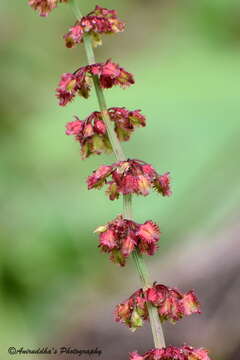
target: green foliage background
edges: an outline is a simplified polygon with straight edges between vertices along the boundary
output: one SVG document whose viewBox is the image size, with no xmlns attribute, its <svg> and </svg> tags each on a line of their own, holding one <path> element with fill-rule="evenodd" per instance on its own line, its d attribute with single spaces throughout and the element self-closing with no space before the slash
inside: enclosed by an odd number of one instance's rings
<svg viewBox="0 0 240 360">
<path fill-rule="evenodd" d="M 99 254 L 93 229 L 121 213 L 122 201 L 109 202 L 102 192 L 86 190 L 85 179 L 99 164 L 113 162 L 113 156 L 95 157 L 84 162 L 80 160 L 78 144 L 64 134 L 64 126 L 75 113 L 82 119 L 97 108 L 95 94 L 87 101 L 78 99 L 72 104 L 64 108 L 58 107 L 54 92 L 61 73 L 71 71 L 86 63 L 83 48 L 69 50 L 64 47 L 62 35 L 74 21 L 68 5 L 62 5 L 46 19 L 42 19 L 27 6 L 27 1 L 2 0 L 0 6 L 1 86 L 0 199 L 0 239 L 1 243 L 0 262 L 0 316 L 1 348 L 17 343 L 30 344 L 45 338 L 47 330 L 51 335 L 64 319 L 76 291 L 81 299 L 79 314 L 83 311 L 90 289 L 102 289 L 103 293 L 117 292 L 119 276 L 132 272 L 133 268 L 121 270 L 108 262 L 106 256 Z M 207 234 L 217 232 L 239 209 L 240 188 L 239 147 L 240 123 L 239 81 L 240 71 L 240 4 L 233 0 L 171 1 L 126 1 L 102 0 L 99 5 L 117 9 L 120 15 L 127 23 L 127 31 L 114 37 L 104 38 L 104 46 L 95 52 L 99 61 L 110 57 L 135 75 L 136 85 L 127 90 L 116 89 L 105 91 L 109 106 L 125 106 L 131 109 L 141 108 L 148 121 L 147 128 L 137 130 L 130 143 L 123 144 L 128 156 L 151 162 L 160 172 L 171 171 L 173 186 L 173 196 L 165 200 L 153 194 L 146 198 L 134 198 L 134 212 L 137 222 L 153 219 L 160 224 L 163 234 L 159 254 L 195 233 Z M 83 13 L 89 12 L 95 5 L 94 1 L 79 0 Z"/>
</svg>

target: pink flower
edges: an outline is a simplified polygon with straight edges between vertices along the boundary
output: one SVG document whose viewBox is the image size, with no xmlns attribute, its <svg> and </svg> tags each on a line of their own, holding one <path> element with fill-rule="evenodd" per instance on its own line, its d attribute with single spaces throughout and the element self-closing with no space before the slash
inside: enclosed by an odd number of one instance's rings
<svg viewBox="0 0 240 360">
<path fill-rule="evenodd" d="M 146 301 L 144 297 L 144 293 L 142 289 L 139 289 L 127 300 L 120 304 L 116 306 L 115 311 L 115 321 L 124 323 L 126 325 L 133 331 L 135 331 L 135 330 L 143 325 L 143 321 L 147 319 L 148 317 L 148 313 Z"/>
<path fill-rule="evenodd" d="M 92 37 L 94 46 L 101 45 L 101 34 L 112 34 L 124 31 L 125 25 L 122 21 L 118 19 L 116 11 L 96 6 L 94 11 L 91 12 L 80 20 L 75 23 L 75 24 L 64 37 L 66 42 L 66 46 L 70 48 L 83 41 L 84 34 L 89 33 Z"/>
<path fill-rule="evenodd" d="M 90 71 L 92 75 L 99 75 L 100 85 L 103 88 L 111 88 L 114 86 L 120 86 L 124 88 L 133 84 L 134 84 L 134 82 L 133 75 L 128 72 L 117 64 L 113 62 L 109 59 L 104 63 L 100 63 L 88 66 L 90 67 Z"/>
<path fill-rule="evenodd" d="M 162 193 L 163 196 L 169 196 L 171 195 L 171 191 L 169 187 L 169 173 L 165 173 L 164 175 L 158 177 L 155 182 L 155 186 L 158 191 Z"/>
<path fill-rule="evenodd" d="M 130 355 L 129 360 L 144 360 L 144 357 L 139 355 L 137 352 L 132 352 Z"/>
<path fill-rule="evenodd" d="M 185 294 L 182 293 L 176 289 L 169 288 L 163 285 L 159 284 L 154 284 L 152 288 L 149 288 L 146 292 L 146 299 L 158 308 L 158 312 L 161 320 L 169 320 L 174 323 L 178 320 L 185 316 L 190 315 L 196 313 L 200 313 L 200 305 L 197 297 L 193 290 L 192 290 Z"/>
<path fill-rule="evenodd" d="M 63 74 L 60 80 L 59 85 L 56 91 L 56 95 L 59 100 L 59 104 L 60 106 L 64 106 L 68 104 L 77 94 L 85 98 L 88 98 L 90 90 L 90 78 L 89 74 L 85 71 L 85 67 L 80 69 L 75 73 L 67 73 Z"/>
<path fill-rule="evenodd" d="M 84 34 L 84 31 L 82 25 L 81 27 L 80 21 L 77 21 L 73 27 L 71 28 L 70 29 L 68 33 L 64 35 L 65 42 L 67 47 L 70 48 L 71 48 L 76 44 L 82 42 Z"/>
<path fill-rule="evenodd" d="M 110 118 L 115 124 L 115 131 L 120 141 L 125 141 L 129 140 L 130 137 L 135 128 L 140 126 L 144 127 L 146 125 L 146 121 L 145 117 L 141 114 L 141 110 L 138 110 L 130 111 L 123 107 L 122 108 L 118 107 L 113 107 L 108 110 Z"/>
<path fill-rule="evenodd" d="M 91 188 L 94 184 L 94 187 L 99 188 L 100 188 L 103 186 L 103 182 L 104 182 L 106 177 L 111 173 L 112 169 L 112 166 L 102 165 L 94 172 L 94 178 L 91 179 L 90 178 L 88 183 Z"/>
<path fill-rule="evenodd" d="M 46 17 L 54 8 L 56 8 L 58 3 L 68 2 L 68 0 L 29 0 L 28 3 L 33 9 L 38 11 L 40 16 Z"/>
<path fill-rule="evenodd" d="M 110 165 L 111 169 L 107 175 L 103 177 L 101 183 L 102 185 L 107 184 L 108 186 L 107 191 L 106 191 L 112 201 L 113 200 L 118 198 L 120 194 L 134 194 L 147 196 L 152 188 L 156 190 L 165 197 L 171 194 L 170 185 L 169 174 L 159 175 L 156 171 L 151 165 L 139 160 L 134 159 L 130 159 L 126 161 L 121 161 L 117 163 Z M 87 181 L 88 185 L 88 189 L 96 188 L 95 183 L 96 181 L 98 184 L 98 179 L 95 180 L 96 176 L 94 171 L 93 174 L 88 177 Z M 163 177 L 168 185 L 163 188 L 158 186 L 159 182 Z M 97 188 L 101 188 L 98 185 Z M 108 180 L 107 178 L 111 176 Z"/>
<path fill-rule="evenodd" d="M 147 306 L 147 301 L 158 309 L 159 316 L 162 322 L 168 320 L 175 322 L 184 316 L 193 314 L 194 313 L 200 313 L 200 306 L 197 298 L 194 292 L 192 290 L 186 294 L 181 294 L 178 290 L 169 288 L 164 285 L 158 285 L 154 284 L 153 287 L 146 290 L 140 289 L 133 294 L 129 299 L 116 306 L 115 311 L 115 320 L 126 324 L 130 329 L 134 330 L 138 327 L 142 326 L 144 320 L 149 320 L 149 316 Z M 188 302 L 188 298 L 189 294 L 193 295 L 191 300 L 192 306 L 186 310 L 185 306 L 185 302 Z M 136 317 L 138 321 L 135 321 Z M 124 312 L 121 310 L 124 309 Z"/>
<path fill-rule="evenodd" d="M 59 85 L 56 91 L 56 95 L 59 100 L 59 105 L 64 106 L 70 102 L 77 94 L 85 98 L 89 97 L 92 84 L 91 80 L 92 76 L 98 76 L 99 78 L 100 86 L 103 88 L 110 88 L 116 86 L 126 87 L 134 84 L 134 80 L 132 75 L 122 68 L 119 65 L 108 60 L 106 63 L 99 63 L 82 67 L 77 70 L 73 73 L 67 73 L 63 74 L 60 80 Z"/>
<path fill-rule="evenodd" d="M 138 250 L 142 254 L 152 255 L 156 252 L 157 248 L 157 243 L 160 238 L 160 230 L 158 226 L 151 221 L 147 221 L 143 224 L 139 224 L 131 220 L 124 219 L 121 214 L 111 222 L 103 226 L 98 227 L 95 232 L 99 233 L 99 246 L 102 251 L 106 253 L 110 253 L 110 258 L 113 262 L 124 266 L 126 262 L 126 259 L 130 256 L 133 251 Z"/>
<path fill-rule="evenodd" d="M 67 123 L 66 128 L 66 135 L 74 135 L 75 139 L 79 142 L 81 146 L 81 150 L 82 158 L 84 159 L 88 157 L 93 154 L 100 154 L 104 152 L 112 151 L 112 149 L 107 133 L 106 127 L 102 119 L 100 112 L 93 112 L 87 119 L 83 121 L 76 117 L 74 121 Z"/>
<path fill-rule="evenodd" d="M 141 356 L 136 352 L 130 353 L 129 360 L 210 360 L 207 350 L 202 348 L 198 349 L 194 349 L 193 347 L 187 346 L 183 346 L 179 347 L 169 346 L 165 348 L 151 350 L 145 353 Z"/>
<path fill-rule="evenodd" d="M 75 139 L 80 143 L 82 158 L 84 159 L 93 154 L 99 154 L 112 151 L 112 147 L 108 137 L 107 131 L 101 112 L 94 112 L 83 121 L 76 117 L 74 121 L 67 123 L 66 128 L 66 135 L 74 135 Z M 141 110 L 129 111 L 124 108 L 112 108 L 108 110 L 110 119 L 115 123 L 115 131 L 120 141 L 127 141 L 130 137 L 136 126 L 145 126 L 145 117 L 139 112 Z M 62 98 L 63 103 L 65 98 L 69 99 L 71 96 L 71 88 L 75 86 L 75 79 L 70 87 L 69 82 L 71 85 L 72 78 L 67 74 L 65 82 L 62 80 L 63 88 L 68 89 L 68 97 Z"/>
</svg>

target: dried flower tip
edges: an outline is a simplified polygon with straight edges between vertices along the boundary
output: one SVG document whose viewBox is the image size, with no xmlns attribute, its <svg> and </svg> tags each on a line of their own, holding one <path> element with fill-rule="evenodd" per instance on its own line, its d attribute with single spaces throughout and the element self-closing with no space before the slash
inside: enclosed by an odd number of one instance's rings
<svg viewBox="0 0 240 360">
<path fill-rule="evenodd" d="M 142 356 L 135 352 L 130 353 L 130 355 L 129 360 L 211 360 L 206 349 L 201 348 L 197 349 L 195 349 L 192 347 L 184 345 L 184 346 L 179 347 L 169 346 L 165 348 L 157 349 L 153 349 L 143 354 Z"/>
<path fill-rule="evenodd" d="M 138 250 L 142 254 L 152 255 L 156 252 L 157 248 L 157 243 L 160 237 L 160 231 L 158 226 L 151 221 L 147 221 L 143 224 L 139 224 L 133 221 L 125 219 L 120 215 L 111 222 L 103 226 L 98 227 L 95 231 L 99 233 L 99 248 L 104 252 L 110 254 L 110 258 L 113 262 L 124 266 L 126 262 L 126 259 L 130 256 L 133 251 Z M 106 173 L 108 170 L 106 168 Z"/>
<path fill-rule="evenodd" d="M 54 8 L 56 8 L 58 3 L 66 3 L 69 1 L 67 0 L 29 0 L 28 3 L 34 10 L 38 11 L 40 16 L 46 17 Z"/>
<path fill-rule="evenodd" d="M 94 11 L 91 12 L 80 20 L 75 23 L 75 24 L 64 37 L 66 44 L 66 46 L 70 48 L 84 41 L 83 40 L 84 34 L 90 34 L 92 37 L 93 45 L 96 46 L 101 45 L 101 34 L 112 34 L 124 31 L 126 25 L 119 19 L 118 19 L 116 11 L 96 6 Z"/>
<path fill-rule="evenodd" d="M 117 163 L 110 165 L 111 169 L 106 176 L 103 176 L 101 180 L 101 185 L 107 184 L 108 186 L 106 193 L 109 195 L 110 201 L 118 198 L 120 194 L 134 194 L 141 195 L 145 196 L 149 194 L 151 188 L 156 190 L 164 196 L 169 196 L 171 192 L 170 187 L 169 172 L 163 175 L 159 175 L 156 171 L 151 165 L 139 160 L 134 159 L 130 159 L 126 161 L 121 161 Z M 96 188 L 100 188 L 99 185 L 95 186 L 96 182 L 98 185 L 98 180 L 96 176 L 94 171 L 93 174 L 88 177 L 87 181 L 88 185 L 88 189 Z M 156 187 L 156 182 L 163 178 L 164 178 L 165 182 L 165 187 Z M 107 178 L 111 176 L 108 180 Z"/>
<path fill-rule="evenodd" d="M 59 105 L 64 106 L 70 102 L 76 95 L 80 95 L 82 97 L 87 98 L 89 97 L 92 84 L 91 80 L 92 76 L 98 76 L 99 78 L 100 86 L 103 88 L 110 88 L 116 86 L 126 87 L 134 84 L 133 75 L 128 72 L 121 67 L 117 64 L 112 62 L 111 60 L 107 60 L 106 63 L 99 63 L 79 68 L 76 72 L 72 73 L 67 73 L 63 74 L 60 80 L 58 88 L 56 90 L 56 95 L 59 100 Z"/>
</svg>

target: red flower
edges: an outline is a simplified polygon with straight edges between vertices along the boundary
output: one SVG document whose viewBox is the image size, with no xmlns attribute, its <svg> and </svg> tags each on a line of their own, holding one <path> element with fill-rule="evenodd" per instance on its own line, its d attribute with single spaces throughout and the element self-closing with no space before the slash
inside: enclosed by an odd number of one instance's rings
<svg viewBox="0 0 240 360">
<path fill-rule="evenodd" d="M 193 347 L 187 346 L 183 346 L 179 347 L 169 346 L 165 348 L 151 350 L 142 355 L 142 356 L 135 352 L 130 353 L 130 355 L 129 360 L 210 360 L 207 350 L 202 348 L 198 349 L 194 349 Z"/>
<path fill-rule="evenodd" d="M 83 41 L 84 34 L 89 33 L 92 37 L 94 46 L 101 45 L 101 34 L 111 34 L 120 32 L 124 31 L 125 25 L 123 22 L 118 19 L 116 11 L 96 6 L 94 11 L 91 12 L 80 20 L 75 23 L 75 24 L 64 37 L 66 42 L 66 46 L 70 48 Z"/>
<path fill-rule="evenodd" d="M 74 135 L 76 140 L 80 143 L 81 147 L 82 158 L 84 159 L 93 154 L 100 154 L 104 152 L 112 151 L 112 147 L 108 137 L 107 131 L 101 112 L 96 111 L 83 121 L 76 117 L 74 121 L 67 123 L 66 128 L 66 135 Z M 115 131 L 120 141 L 127 141 L 130 137 L 136 126 L 145 126 L 145 117 L 139 112 L 141 110 L 129 111 L 124 108 L 112 108 L 108 110 L 110 119 L 115 123 Z M 71 84 L 71 77 L 66 82 Z M 68 73 L 66 77 L 68 79 Z"/>
<path fill-rule="evenodd" d="M 70 102 L 76 95 L 77 94 L 85 98 L 89 98 L 90 86 L 90 77 L 86 70 L 86 67 L 84 67 L 79 69 L 76 73 L 67 73 L 63 74 L 59 83 L 59 86 L 56 91 L 56 95 L 59 100 L 59 104 L 60 106 L 64 106 Z"/>
<path fill-rule="evenodd" d="M 154 284 L 152 288 L 149 288 L 146 292 L 146 299 L 158 308 L 158 312 L 160 317 L 162 321 L 169 320 L 174 323 L 183 317 L 189 315 L 196 313 L 200 313 L 200 305 L 197 297 L 194 291 L 192 290 L 185 294 L 183 294 L 176 289 L 169 288 L 163 285 L 159 284 Z"/>
<path fill-rule="evenodd" d="M 106 225 L 98 227 L 95 232 L 99 233 L 99 247 L 103 252 L 111 254 L 110 258 L 114 263 L 118 263 L 122 266 L 125 266 L 126 260 L 134 250 L 138 250 L 142 254 L 152 255 L 156 252 L 157 248 L 157 243 L 160 237 L 160 230 L 158 226 L 151 221 L 147 221 L 143 224 L 139 224 L 131 220 L 124 219 L 121 215 Z M 108 169 L 105 170 L 108 172 Z"/>
<path fill-rule="evenodd" d="M 134 82 L 133 75 L 128 72 L 117 64 L 113 62 L 109 59 L 104 63 L 100 63 L 92 65 L 89 65 L 89 71 L 90 71 L 92 75 L 99 75 L 100 85 L 103 88 L 111 88 L 116 85 L 123 87 L 123 88 L 131 85 L 135 83 Z"/>
<path fill-rule="evenodd" d="M 100 153 L 111 151 L 112 149 L 111 145 L 109 141 L 105 125 L 99 112 L 93 112 L 87 119 L 83 121 L 76 117 L 75 116 L 75 121 L 69 122 L 66 126 L 66 135 L 74 135 L 76 140 L 80 143 L 81 147 L 81 152 L 83 160 L 84 159 L 93 154 L 102 154 Z"/>
<path fill-rule="evenodd" d="M 144 291 L 140 289 L 133 294 L 129 299 L 116 306 L 115 311 L 115 320 L 126 324 L 130 329 L 134 330 L 138 327 L 142 326 L 144 320 L 148 320 L 149 316 L 147 306 L 147 301 L 149 302 L 157 308 L 161 321 L 169 320 L 175 322 L 184 316 L 193 314 L 194 313 L 200 313 L 200 306 L 197 298 L 194 292 L 190 291 L 186 294 L 182 294 L 177 290 L 169 288 L 167 286 L 154 284 L 153 287 Z M 191 299 L 189 301 L 189 294 Z M 186 303 L 188 303 L 186 310 Z M 122 310 L 124 307 L 124 313 Z"/>
<path fill-rule="evenodd" d="M 142 289 L 138 289 L 128 300 L 116 306 L 115 311 L 115 321 L 124 323 L 125 324 L 134 332 L 137 328 L 142 326 L 144 320 L 148 319 L 148 313 L 146 301 L 144 297 L 144 293 Z"/>
<path fill-rule="evenodd" d="M 29 0 L 28 3 L 33 9 L 38 11 L 40 16 L 46 17 L 54 8 L 56 8 L 58 3 L 68 2 L 68 0 Z"/>
<path fill-rule="evenodd" d="M 157 191 L 164 196 L 168 196 L 171 194 L 170 187 L 169 172 L 163 175 L 159 175 L 156 171 L 151 165 L 139 160 L 134 159 L 130 159 L 126 161 L 121 161 L 117 163 L 110 165 L 111 169 L 108 174 L 103 176 L 101 180 L 101 185 L 106 184 L 108 185 L 107 193 L 112 201 L 113 200 L 119 197 L 120 193 L 125 195 L 134 193 L 138 195 L 143 195 L 145 196 L 149 194 L 151 188 L 153 188 Z M 88 177 L 87 181 L 88 185 L 88 189 L 96 188 L 100 188 L 99 186 L 94 184 L 99 182 L 96 176 L 96 172 L 92 172 L 94 173 Z M 165 186 L 164 188 L 159 186 L 159 183 L 163 181 L 161 180 L 164 179 Z M 107 179 L 111 174 L 111 179 L 107 181 Z"/>
<path fill-rule="evenodd" d="M 90 187 L 93 187 L 93 184 L 95 188 L 100 188 L 103 186 L 103 182 L 104 182 L 106 177 L 111 173 L 112 169 L 112 166 L 102 165 L 94 172 L 94 178 L 91 179 L 90 178 L 88 183 Z"/>
<path fill-rule="evenodd" d="M 82 67 L 73 73 L 67 73 L 63 74 L 59 83 L 59 86 L 56 91 L 56 95 L 59 100 L 59 105 L 64 106 L 70 102 L 77 94 L 85 98 L 88 98 L 90 93 L 92 83 L 91 80 L 92 76 L 98 76 L 99 78 L 100 86 L 103 88 L 110 88 L 117 85 L 122 87 L 126 87 L 134 84 L 134 80 L 132 75 L 119 66 L 119 65 L 108 60 L 106 63 L 99 63 Z"/>
<path fill-rule="evenodd" d="M 129 140 L 130 137 L 132 132 L 134 131 L 135 127 L 140 126 L 144 127 L 146 125 L 146 121 L 145 117 L 141 114 L 141 110 L 138 110 L 130 111 L 123 107 L 122 108 L 118 107 L 113 107 L 108 110 L 110 118 L 115 124 L 115 131 L 120 141 L 125 141 Z"/>
</svg>

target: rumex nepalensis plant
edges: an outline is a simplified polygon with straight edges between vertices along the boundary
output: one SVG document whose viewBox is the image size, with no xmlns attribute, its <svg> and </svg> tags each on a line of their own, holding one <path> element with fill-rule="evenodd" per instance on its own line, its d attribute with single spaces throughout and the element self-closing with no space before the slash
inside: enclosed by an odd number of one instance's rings
<svg viewBox="0 0 240 360">
<path fill-rule="evenodd" d="M 150 320 L 155 348 L 140 356 L 137 352 L 131 352 L 129 360 L 210 360 L 207 350 L 202 348 L 196 349 L 185 345 L 181 347 L 166 346 L 161 325 L 163 321 L 170 321 L 174 323 L 185 316 L 200 312 L 200 305 L 194 290 L 184 293 L 176 289 L 152 282 L 143 259 L 143 255 L 155 255 L 160 237 L 160 229 L 153 221 L 148 220 L 143 224 L 139 224 L 132 219 L 132 194 L 147 196 L 152 188 L 163 196 L 171 196 L 169 172 L 161 175 L 150 165 L 141 160 L 126 158 L 120 143 L 129 139 L 136 127 L 146 126 L 146 120 L 139 110 L 128 110 L 122 107 L 107 108 L 104 96 L 103 89 L 108 89 L 114 86 L 128 87 L 134 83 L 133 75 L 110 59 L 103 63 L 96 63 L 93 48 L 102 44 L 101 38 L 102 34 L 112 34 L 121 32 L 125 29 L 125 25 L 118 17 L 116 11 L 96 6 L 94 10 L 86 16 L 82 17 L 76 0 L 29 0 L 29 5 L 42 16 L 46 16 L 60 3 L 69 3 L 75 15 L 77 20 L 64 37 L 66 47 L 71 48 L 83 42 L 88 60 L 88 65 L 80 67 L 73 72 L 69 72 L 62 75 L 56 93 L 60 105 L 65 106 L 77 96 L 88 98 L 92 87 L 94 86 L 98 100 L 100 111 L 95 111 L 83 121 L 77 117 L 66 125 L 66 135 L 73 135 L 80 145 L 83 160 L 93 154 L 114 151 L 117 162 L 111 165 L 102 165 L 87 178 L 88 189 L 100 189 L 107 184 L 106 192 L 111 200 L 118 199 L 122 193 L 124 202 L 123 214 L 119 215 L 107 224 L 99 227 L 95 230 L 99 235 L 99 248 L 104 252 L 110 254 L 110 259 L 115 263 L 125 266 L 128 257 L 132 255 L 142 282 L 142 287 L 115 308 L 115 320 L 128 326 L 131 330 L 135 330 L 143 325 L 144 321 Z"/>
</svg>

